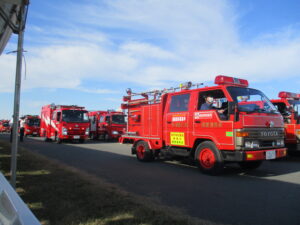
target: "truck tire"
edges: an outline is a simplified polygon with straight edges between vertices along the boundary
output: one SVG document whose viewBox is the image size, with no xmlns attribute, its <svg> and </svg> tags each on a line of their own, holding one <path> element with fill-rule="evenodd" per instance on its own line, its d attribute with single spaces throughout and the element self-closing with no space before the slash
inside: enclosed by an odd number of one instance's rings
<svg viewBox="0 0 300 225">
<path fill-rule="evenodd" d="M 51 140 L 47 137 L 47 133 L 45 132 L 44 132 L 44 140 L 45 142 L 49 142 Z"/>
<path fill-rule="evenodd" d="M 55 137 L 55 141 L 57 144 L 61 144 L 62 143 L 62 139 L 60 139 L 57 135 L 57 133 Z"/>
<path fill-rule="evenodd" d="M 245 161 L 243 162 L 239 162 L 239 165 L 242 169 L 247 170 L 252 170 L 256 169 L 261 165 L 263 161 Z"/>
<path fill-rule="evenodd" d="M 104 140 L 108 142 L 112 140 L 109 134 L 107 133 L 105 134 L 104 135 Z"/>
<path fill-rule="evenodd" d="M 95 140 L 99 139 L 98 138 L 97 134 L 92 133 L 91 135 L 90 133 L 90 139 Z"/>
<path fill-rule="evenodd" d="M 209 141 L 204 141 L 197 146 L 195 153 L 195 159 L 197 163 L 198 168 L 204 173 L 211 175 L 217 175 L 223 173 L 224 169 L 224 161 L 220 151 L 217 148 L 213 142 Z"/>
<path fill-rule="evenodd" d="M 143 141 L 139 141 L 136 145 L 136 156 L 139 161 L 145 162 L 149 162 L 154 160 L 154 156 L 152 151 L 150 150 L 148 145 L 147 142 Z"/>
</svg>

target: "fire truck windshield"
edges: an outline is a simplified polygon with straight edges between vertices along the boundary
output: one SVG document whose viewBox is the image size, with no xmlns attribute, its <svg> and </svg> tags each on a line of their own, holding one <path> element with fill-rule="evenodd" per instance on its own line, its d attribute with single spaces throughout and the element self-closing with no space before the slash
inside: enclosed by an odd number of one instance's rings
<svg viewBox="0 0 300 225">
<path fill-rule="evenodd" d="M 242 112 L 253 112 L 272 113 L 279 113 L 275 106 L 271 103 L 269 99 L 260 91 L 255 89 L 238 87 L 229 87 L 227 88 L 230 94 L 234 101 L 238 103 L 238 110 Z"/>
<path fill-rule="evenodd" d="M 9 123 L 3 123 L 4 128 L 5 127 L 9 127 Z"/>
<path fill-rule="evenodd" d="M 62 121 L 67 122 L 80 122 L 84 123 L 89 122 L 87 113 L 86 111 L 74 110 L 63 110 L 62 113 Z"/>
<path fill-rule="evenodd" d="M 294 111 L 298 113 L 299 115 L 300 111 L 300 100 L 289 100 L 290 105 L 293 107 Z"/>
<path fill-rule="evenodd" d="M 27 121 L 27 125 L 30 126 L 40 126 L 40 119 L 36 118 L 32 119 L 28 119 Z"/>
<path fill-rule="evenodd" d="M 112 115 L 112 123 L 115 124 L 125 124 L 126 123 L 125 120 L 125 115 Z"/>
</svg>

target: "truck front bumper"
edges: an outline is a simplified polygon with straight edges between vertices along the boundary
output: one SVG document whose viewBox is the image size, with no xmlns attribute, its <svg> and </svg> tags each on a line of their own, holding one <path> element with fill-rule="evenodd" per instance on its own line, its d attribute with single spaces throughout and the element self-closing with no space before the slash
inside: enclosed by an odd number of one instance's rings
<svg viewBox="0 0 300 225">
<path fill-rule="evenodd" d="M 62 135 L 61 139 L 68 140 L 77 140 L 88 139 L 88 135 Z"/>
<path fill-rule="evenodd" d="M 250 151 L 222 151 L 222 154 L 225 161 L 232 162 L 252 161 L 265 160 L 275 159 L 285 157 L 287 154 L 287 149 L 285 148 L 281 148 L 277 149 L 260 150 Z"/>
</svg>

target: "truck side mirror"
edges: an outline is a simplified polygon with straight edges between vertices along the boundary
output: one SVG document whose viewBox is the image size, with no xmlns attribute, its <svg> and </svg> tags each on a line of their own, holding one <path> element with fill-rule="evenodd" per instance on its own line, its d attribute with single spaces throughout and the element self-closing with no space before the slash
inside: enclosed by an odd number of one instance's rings
<svg viewBox="0 0 300 225">
<path fill-rule="evenodd" d="M 228 114 L 230 115 L 234 115 L 234 121 L 239 121 L 238 105 L 238 103 L 236 102 L 228 102 Z"/>
<path fill-rule="evenodd" d="M 232 114 L 234 114 L 237 106 L 237 103 L 235 102 L 228 102 L 228 111 L 229 115 Z"/>
</svg>

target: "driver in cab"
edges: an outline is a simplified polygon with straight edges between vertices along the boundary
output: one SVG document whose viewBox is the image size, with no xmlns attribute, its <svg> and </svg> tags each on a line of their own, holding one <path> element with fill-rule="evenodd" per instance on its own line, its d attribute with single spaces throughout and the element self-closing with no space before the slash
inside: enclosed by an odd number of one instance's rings
<svg viewBox="0 0 300 225">
<path fill-rule="evenodd" d="M 202 104 L 200 110 L 216 110 L 218 113 L 221 119 L 224 120 L 226 119 L 226 117 L 223 113 L 227 110 L 223 109 L 218 109 L 213 106 L 214 98 L 211 96 L 209 95 L 205 97 L 205 103 Z"/>
</svg>

